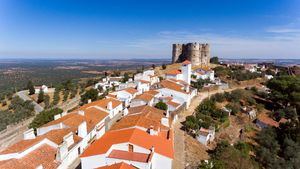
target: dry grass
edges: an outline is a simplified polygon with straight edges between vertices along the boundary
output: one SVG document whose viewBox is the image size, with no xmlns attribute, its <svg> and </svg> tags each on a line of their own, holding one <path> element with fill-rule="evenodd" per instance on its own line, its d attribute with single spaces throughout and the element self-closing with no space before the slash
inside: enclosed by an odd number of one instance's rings
<svg viewBox="0 0 300 169">
<path fill-rule="evenodd" d="M 188 135 L 187 134 L 185 140 L 185 144 L 186 164 L 189 166 L 186 168 L 195 168 L 200 164 L 201 160 L 205 160 L 209 159 L 209 155 L 207 152 L 208 148 L 200 143 L 194 138 Z"/>
</svg>

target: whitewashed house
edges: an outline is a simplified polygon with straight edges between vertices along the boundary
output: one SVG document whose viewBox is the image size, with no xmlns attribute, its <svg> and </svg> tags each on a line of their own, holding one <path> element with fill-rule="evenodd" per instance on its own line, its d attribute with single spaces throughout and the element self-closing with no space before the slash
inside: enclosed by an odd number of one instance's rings
<svg viewBox="0 0 300 169">
<path fill-rule="evenodd" d="M 206 145 L 213 141 L 215 137 L 215 128 L 213 127 L 209 127 L 209 129 L 204 129 L 206 128 L 201 127 L 199 131 L 198 136 L 196 138 L 199 142 L 205 145 Z"/>
<path fill-rule="evenodd" d="M 41 90 L 45 93 L 48 93 L 48 87 L 45 85 L 41 85 L 43 86 L 36 86 L 34 87 L 35 91 L 35 94 L 39 94 Z"/>
<path fill-rule="evenodd" d="M 24 139 L 9 147 L 0 153 L 0 168 L 55 168 L 64 169 L 71 165 L 87 147 L 91 141 L 104 135 L 105 131 L 105 121 L 108 117 L 108 113 L 98 108 L 92 103 L 86 105 L 83 107 L 70 113 L 65 113 L 59 114 L 54 117 L 55 120 L 48 123 L 37 129 L 37 136 L 32 128 L 24 133 Z"/>
<path fill-rule="evenodd" d="M 165 138 L 154 135 L 150 132 L 147 132 L 137 128 L 128 128 L 130 129 L 125 129 L 109 131 L 101 138 L 93 143 L 81 156 L 81 165 L 82 169 L 90 169 L 113 165 L 122 162 L 137 168 L 142 169 L 172 169 L 172 161 L 174 152 L 172 138 L 170 137 Z"/>
<path fill-rule="evenodd" d="M 193 88 L 192 88 L 187 84 L 183 82 L 179 81 L 175 81 L 171 79 L 167 79 L 169 80 L 164 80 L 160 82 L 160 87 L 158 90 L 161 94 L 161 95 L 165 97 L 166 96 L 172 97 L 174 102 L 181 103 L 186 103 L 186 108 L 188 108 L 191 102 L 191 99 L 195 96 L 197 95 L 197 90 Z"/>
<path fill-rule="evenodd" d="M 197 77 L 195 78 L 198 79 L 204 79 L 202 80 L 208 79 L 213 82 L 214 80 L 215 82 L 214 72 L 213 70 L 203 69 L 199 68 L 201 69 L 196 69 L 195 72 L 194 70 L 192 74 Z"/>
<path fill-rule="evenodd" d="M 130 103 L 133 98 L 135 98 L 138 93 L 138 91 L 136 89 L 132 88 L 128 88 L 118 91 L 112 93 L 112 95 L 115 95 L 115 98 L 123 102 L 123 103 L 125 107 L 129 106 Z"/>
<path fill-rule="evenodd" d="M 182 65 L 180 70 L 174 69 L 167 72 L 166 73 L 165 75 L 166 79 L 170 79 L 181 80 L 187 83 L 188 84 L 192 83 L 191 82 L 191 78 L 192 72 L 191 67 L 192 69 L 192 65 L 190 61 L 186 60 L 187 61 L 182 62 Z"/>
<path fill-rule="evenodd" d="M 137 89 L 139 94 L 141 94 L 145 92 L 150 90 L 150 86 L 151 86 L 149 81 L 141 80 L 140 80 L 136 82 L 137 84 Z"/>
</svg>

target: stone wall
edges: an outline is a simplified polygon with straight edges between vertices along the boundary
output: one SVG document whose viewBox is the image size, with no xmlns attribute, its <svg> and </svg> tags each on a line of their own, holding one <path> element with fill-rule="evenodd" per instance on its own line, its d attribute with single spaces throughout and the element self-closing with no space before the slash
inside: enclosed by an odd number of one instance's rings
<svg viewBox="0 0 300 169">
<path fill-rule="evenodd" d="M 178 44 L 173 44 L 172 57 L 172 63 L 184 62 L 182 61 L 187 60 L 191 61 L 193 66 L 199 66 L 197 65 L 206 66 L 209 64 L 210 58 L 210 48 L 209 44 L 202 44 L 198 43 L 194 42 L 196 43 Z"/>
</svg>

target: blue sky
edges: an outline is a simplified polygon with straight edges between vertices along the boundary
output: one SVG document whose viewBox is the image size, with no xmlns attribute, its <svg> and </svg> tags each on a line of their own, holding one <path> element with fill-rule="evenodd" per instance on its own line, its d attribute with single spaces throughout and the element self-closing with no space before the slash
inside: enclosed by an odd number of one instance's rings
<svg viewBox="0 0 300 169">
<path fill-rule="evenodd" d="M 144 58 L 171 58 L 171 43 L 197 42 L 210 43 L 212 54 L 220 57 L 229 58 L 300 58 L 300 0 L 214 0 L 164 1 L 153 0 L 149 1 L 137 0 L 110 1 L 92 0 L 0 0 L 0 58 L 62 58 L 66 59 L 79 58 L 115 59 Z"/>
</svg>

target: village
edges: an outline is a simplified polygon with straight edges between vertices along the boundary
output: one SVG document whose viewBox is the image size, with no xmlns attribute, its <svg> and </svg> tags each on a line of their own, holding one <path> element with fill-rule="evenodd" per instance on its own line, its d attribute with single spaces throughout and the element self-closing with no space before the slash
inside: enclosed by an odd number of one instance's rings
<svg viewBox="0 0 300 169">
<path fill-rule="evenodd" d="M 200 105 L 205 103 L 209 99 L 215 98 L 219 94 L 249 89 L 261 90 L 268 92 L 268 88 L 261 83 L 274 77 L 267 74 L 260 80 L 244 84 L 232 85 L 216 75 L 214 69 L 216 65 L 212 63 L 204 66 L 194 65 L 189 59 L 182 62 L 150 68 L 128 78 L 123 75 L 111 77 L 107 76 L 94 84 L 91 90 L 97 90 L 98 96 L 102 99 L 94 100 L 87 98 L 86 103 L 74 109 L 69 110 L 69 105 L 64 105 L 64 111 L 54 115 L 52 120 L 36 128 L 31 128 L 25 131 L 21 140 L 5 148 L 0 154 L 0 168 L 75 168 L 79 167 L 83 169 L 98 168 L 139 168 L 143 169 L 158 168 L 171 169 L 192 168 L 200 164 L 204 160 L 207 164 L 209 157 L 207 150 L 214 148 L 219 141 L 228 139 L 232 145 L 242 138 L 247 137 L 248 133 L 244 134 L 245 126 L 254 130 L 271 126 L 278 127 L 280 123 L 284 123 L 288 119 L 282 118 L 278 123 L 264 113 L 260 113 L 257 107 L 244 100 L 240 100 L 241 105 L 237 107 L 227 103 L 233 101 L 222 99 L 217 104 L 218 109 L 211 109 L 211 111 L 221 112 L 222 116 L 219 121 L 215 118 L 211 123 L 204 125 L 193 124 L 190 120 L 196 115 Z M 35 87 L 34 93 L 53 93 L 55 89 L 44 85 Z M 248 64 L 243 68 L 252 73 L 266 68 Z M 238 123 L 238 112 L 244 112 L 240 116 L 247 120 Z M 78 96 L 68 102 L 79 104 Z M 35 107 L 39 113 L 43 108 L 38 103 Z M 24 97 L 29 97 L 23 91 Z"/>
</svg>

